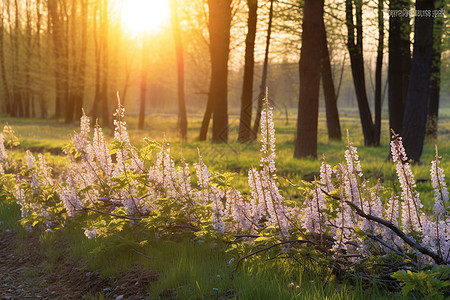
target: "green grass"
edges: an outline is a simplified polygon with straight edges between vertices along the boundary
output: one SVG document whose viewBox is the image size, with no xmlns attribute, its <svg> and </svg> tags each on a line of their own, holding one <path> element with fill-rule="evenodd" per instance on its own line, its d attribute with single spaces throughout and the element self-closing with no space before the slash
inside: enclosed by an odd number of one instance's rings
<svg viewBox="0 0 450 300">
<path fill-rule="evenodd" d="M 208 243 L 201 243 L 188 239 L 180 241 L 156 239 L 152 233 L 137 238 L 131 230 L 125 230 L 120 236 L 89 240 L 83 234 L 83 228 L 75 221 L 59 232 L 46 232 L 41 235 L 41 244 L 47 250 L 48 260 L 42 264 L 50 273 L 53 269 L 56 259 L 61 253 L 59 249 L 54 249 L 55 241 L 62 238 L 69 242 L 71 255 L 93 269 L 100 269 L 103 277 L 116 276 L 138 263 L 159 273 L 159 280 L 149 286 L 149 295 L 156 300 L 162 290 L 175 290 L 180 299 L 210 299 L 236 290 L 240 299 L 377 299 L 399 297 L 376 287 L 369 288 L 360 282 L 340 284 L 331 279 L 325 287 L 323 279 L 301 268 L 299 264 L 283 259 L 272 259 L 266 254 L 253 258 L 243 264 L 235 274 L 227 263 L 233 256 L 225 251 L 229 245 L 212 245 Z M 199 148 L 205 162 L 213 172 L 233 171 L 239 173 L 234 184 L 239 190 L 248 191 L 246 176 L 250 167 L 259 165 L 259 143 L 241 144 L 236 142 L 238 125 L 236 117 L 230 117 L 230 142 L 226 145 L 198 141 L 198 130 L 201 121 L 199 117 L 189 119 L 189 138 L 186 142 L 179 139 L 176 128 L 176 117 L 148 116 L 145 130 L 136 130 L 137 118 L 127 118 L 129 131 L 132 142 L 142 146 L 144 137 L 159 141 L 165 140 L 170 143 L 172 155 L 178 160 L 182 156 L 191 164 L 197 161 L 197 148 Z M 358 148 L 363 170 L 367 178 L 373 181 L 380 177 L 387 189 L 398 189 L 394 165 L 386 160 L 389 150 L 388 123 L 383 121 L 382 146 L 376 148 L 364 147 L 358 115 L 352 111 L 347 111 L 341 115 L 343 133 L 348 129 L 350 138 Z M 12 126 L 21 142 L 21 147 L 11 153 L 16 160 L 23 161 L 25 149 L 36 147 L 44 149 L 58 148 L 67 144 L 73 131 L 78 129 L 78 125 L 65 125 L 53 121 L 29 119 L 3 119 Z M 290 123 L 286 124 L 283 113 L 275 114 L 275 122 L 277 134 L 277 166 L 279 177 L 286 177 L 295 182 L 301 179 L 304 175 L 319 171 L 321 161 L 309 159 L 296 160 L 293 156 L 295 130 L 294 116 L 290 116 Z M 320 114 L 318 154 L 325 154 L 328 163 L 335 165 L 344 160 L 343 156 L 346 148 L 346 138 L 341 142 L 328 142 L 324 116 Z M 21 212 L 16 204 L 9 203 L 2 197 L 0 203 L 0 230 L 9 229 L 25 233 L 17 222 Z M 450 171 L 450 140 L 448 132 L 450 128 L 450 114 L 440 118 L 440 135 L 437 143 L 443 156 L 442 167 Z M 430 161 L 434 158 L 434 144 L 426 144 L 422 158 L 423 163 L 411 167 L 417 178 L 429 178 Z M 425 207 L 431 209 L 433 192 L 430 182 L 418 183 Z M 59 173 L 67 163 L 66 157 L 45 153 L 48 160 Z M 103 299 L 103 294 L 86 295 L 85 299 Z M 144 246 L 137 246 L 137 242 L 144 239 L 151 241 Z M 112 141 L 112 131 L 107 129 L 104 134 Z"/>
</svg>

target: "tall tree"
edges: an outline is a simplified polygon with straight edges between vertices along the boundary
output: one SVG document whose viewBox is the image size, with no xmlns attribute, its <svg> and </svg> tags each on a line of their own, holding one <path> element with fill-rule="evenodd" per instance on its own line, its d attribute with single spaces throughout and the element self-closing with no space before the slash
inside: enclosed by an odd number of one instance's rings
<svg viewBox="0 0 450 300">
<path fill-rule="evenodd" d="M 427 118 L 426 129 L 426 140 L 431 141 L 436 141 L 438 130 L 438 117 L 440 94 L 441 65 L 442 43 L 442 39 L 444 24 L 444 17 L 436 17 L 434 23 L 434 30 L 433 53 L 431 71 L 429 91 L 428 95 L 429 101 Z M 440 10 L 444 10 L 444 0 L 436 0 L 436 9 Z"/>
<path fill-rule="evenodd" d="M 144 129 L 144 125 L 146 109 L 146 104 L 147 82 L 147 74 L 149 49 L 148 45 L 149 41 L 148 40 L 148 36 L 144 36 L 142 42 L 142 62 L 141 67 L 140 90 L 140 104 L 138 124 L 138 129 Z"/>
<path fill-rule="evenodd" d="M 389 31 L 388 46 L 389 50 L 388 67 L 388 88 L 389 124 L 390 128 L 398 134 L 402 135 L 402 126 L 406 97 L 408 86 L 411 56 L 410 51 L 410 34 L 411 30 L 408 18 L 400 17 L 391 12 L 403 11 L 402 9 L 409 6 L 409 0 L 390 0 L 389 5 L 390 12 L 389 19 Z"/>
<path fill-rule="evenodd" d="M 178 128 L 182 139 L 185 140 L 187 139 L 187 115 L 185 102 L 184 79 L 184 59 L 183 48 L 178 10 L 177 0 L 171 0 L 171 18 L 172 28 L 175 45 L 177 65 L 177 85 L 178 107 Z"/>
<path fill-rule="evenodd" d="M 231 21 L 231 13 L 232 9 L 231 4 L 232 0 L 208 0 L 209 14 L 210 47 L 211 65 L 211 88 L 210 92 L 213 104 L 213 127 L 212 142 L 228 142 L 228 104 L 227 97 L 228 75 L 228 65 Z"/>
<path fill-rule="evenodd" d="M 433 51 L 433 31 L 434 19 L 431 14 L 435 7 L 435 0 L 416 0 L 416 11 L 425 13 L 426 14 L 415 18 L 414 37 L 414 44 L 412 62 L 404 115 L 402 133 L 403 141 L 407 156 L 413 161 L 419 161 L 423 149 L 423 145 L 425 136 L 426 120 L 428 104 L 428 95 L 432 61 Z M 430 12 L 429 16 L 426 12 Z"/>
<path fill-rule="evenodd" d="M 2 93 L 6 103 L 5 104 L 5 111 L 9 114 L 11 109 L 10 102 L 11 104 L 10 95 L 8 81 L 6 70 L 5 49 L 5 33 L 4 8 L 4 4 L 0 5 L 0 68 L 2 85 L 3 93 Z"/>
<path fill-rule="evenodd" d="M 324 6 L 324 0 L 305 0 L 303 11 L 302 39 L 301 54 L 299 65 L 300 87 L 297 128 L 297 135 L 294 153 L 294 158 L 313 157 L 317 157 L 317 134 L 320 78 L 321 70 L 320 63 L 321 57 L 321 39 L 316 37 L 316 29 L 320 27 L 323 20 Z"/>
<path fill-rule="evenodd" d="M 257 18 L 258 0 L 247 0 L 248 11 L 247 32 L 245 44 L 245 57 L 244 66 L 243 85 L 241 99 L 240 119 L 238 141 L 241 142 L 247 142 L 253 140 L 252 134 L 253 132 L 251 128 L 253 97 L 253 86 L 254 64 L 254 53 L 257 24 Z"/>
<path fill-rule="evenodd" d="M 333 80 L 332 75 L 331 65 L 328 46 L 326 31 L 322 13 L 320 25 L 317 30 L 318 31 L 317 35 L 320 42 L 321 65 L 321 75 L 324 95 L 326 108 L 326 114 L 328 134 L 329 140 L 341 140 L 342 135 L 341 130 L 338 110 L 337 105 L 337 97 Z"/>
<path fill-rule="evenodd" d="M 109 28 L 110 24 L 109 7 L 109 0 L 103 0 L 103 6 L 101 18 L 102 20 L 101 29 L 102 27 L 102 38 L 101 36 L 102 44 L 102 60 L 103 64 L 102 69 L 102 81 L 101 94 L 102 112 L 102 116 L 103 126 L 109 126 L 109 115 L 110 117 L 108 98 L 108 89 L 109 81 L 108 83 L 109 75 L 109 51 L 108 47 L 109 39 Z"/>
<path fill-rule="evenodd" d="M 379 137 L 378 140 L 368 101 L 366 89 L 363 53 L 363 25 L 362 12 L 363 0 L 345 0 L 346 19 L 346 23 L 348 31 L 347 42 L 347 46 L 350 57 L 353 81 L 357 99 L 364 140 L 364 144 L 367 146 L 379 146 Z M 355 7 L 356 27 L 354 23 L 353 7 Z"/>
<path fill-rule="evenodd" d="M 377 6 L 378 14 L 378 39 L 377 54 L 375 76 L 375 93 L 374 97 L 375 109 L 375 124 L 374 122 L 375 130 L 376 140 L 380 141 L 381 129 L 381 121 L 382 99 L 382 69 L 383 65 L 384 43 L 384 0 L 378 0 L 378 8 Z"/>
<path fill-rule="evenodd" d="M 260 124 L 261 114 L 265 92 L 267 76 L 268 69 L 269 49 L 270 45 L 272 28 L 273 14 L 273 10 L 274 0 L 270 0 L 269 17 L 266 41 L 264 60 L 260 88 L 260 92 L 258 96 L 257 107 L 255 119 L 253 127 L 253 138 L 256 139 Z"/>
</svg>

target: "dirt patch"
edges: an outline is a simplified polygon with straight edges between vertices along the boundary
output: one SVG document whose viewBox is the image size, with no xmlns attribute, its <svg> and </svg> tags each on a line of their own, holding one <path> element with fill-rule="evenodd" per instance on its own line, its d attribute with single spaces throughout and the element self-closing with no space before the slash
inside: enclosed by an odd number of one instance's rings
<svg viewBox="0 0 450 300">
<path fill-rule="evenodd" d="M 18 238 L 16 234 L 11 232 L 0 232 L 0 299 L 81 299 L 88 293 L 92 294 L 103 293 L 106 299 L 113 299 L 117 297 L 125 299 L 147 299 L 147 285 L 157 280 L 158 275 L 155 271 L 147 270 L 138 264 L 116 278 L 102 278 L 99 271 L 88 270 L 87 266 L 80 261 L 72 259 L 68 254 L 68 250 L 63 250 L 52 265 L 51 271 L 48 271 L 49 265 L 47 258 L 36 236 L 32 236 L 22 239 Z M 59 240 L 55 245 L 59 249 L 68 249 L 68 245 Z"/>
</svg>

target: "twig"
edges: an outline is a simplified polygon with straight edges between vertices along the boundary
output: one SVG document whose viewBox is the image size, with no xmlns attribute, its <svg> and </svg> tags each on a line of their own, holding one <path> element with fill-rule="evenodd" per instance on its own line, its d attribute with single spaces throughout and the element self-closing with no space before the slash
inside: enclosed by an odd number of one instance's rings
<svg viewBox="0 0 450 300">
<path fill-rule="evenodd" d="M 130 249 L 137 254 L 149 259 L 151 259 L 153 258 L 140 252 L 134 249 Z"/>
<path fill-rule="evenodd" d="M 405 256 L 405 254 L 398 250 L 394 248 L 390 245 L 377 236 L 376 236 L 372 234 L 366 233 L 367 236 L 372 239 L 377 241 L 386 247 L 390 249 L 396 253 L 397 254 L 401 256 Z"/>
<path fill-rule="evenodd" d="M 318 244 L 313 241 L 309 240 L 286 240 L 288 241 L 283 241 L 260 249 L 253 252 L 244 256 L 239 259 L 237 264 L 235 268 L 232 272 L 234 273 L 238 268 L 241 262 L 246 259 L 257 254 L 268 250 L 272 248 L 286 244 L 299 243 L 301 244 L 308 243 L 315 245 L 317 245 Z"/>
<path fill-rule="evenodd" d="M 124 219 L 137 221 L 141 221 L 143 219 L 141 218 L 136 218 L 127 216 L 119 215 L 107 212 L 106 212 L 92 208 L 85 208 L 81 210 L 88 210 L 102 214 L 108 215 L 114 217 Z"/>
</svg>

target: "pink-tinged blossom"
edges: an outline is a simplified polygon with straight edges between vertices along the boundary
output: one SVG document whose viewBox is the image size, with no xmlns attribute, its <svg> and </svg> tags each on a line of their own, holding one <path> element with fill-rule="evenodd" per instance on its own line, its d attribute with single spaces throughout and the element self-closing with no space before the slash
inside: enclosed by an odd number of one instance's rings
<svg viewBox="0 0 450 300">
<path fill-rule="evenodd" d="M 401 197 L 403 201 L 402 206 L 402 212 L 401 216 L 403 231 L 408 232 L 415 231 L 420 232 L 422 227 L 420 219 L 420 211 L 423 206 L 419 198 L 419 193 L 415 190 L 416 186 L 415 180 L 409 164 L 407 161 L 407 157 L 403 145 L 401 137 L 393 136 L 393 140 L 391 142 L 391 148 L 392 158 L 396 165 L 397 176 L 402 190 Z"/>
<path fill-rule="evenodd" d="M 129 136 L 126 127 L 126 122 L 121 120 L 125 117 L 124 116 L 125 108 L 119 104 L 119 105 L 114 114 L 115 119 L 114 122 L 115 129 L 114 132 L 114 140 L 118 141 L 122 143 L 129 144 Z"/>
<path fill-rule="evenodd" d="M 212 215 L 212 226 L 216 231 L 220 233 L 224 233 L 225 231 L 224 214 L 224 209 L 222 201 L 225 195 L 225 193 L 221 190 L 215 187 L 216 186 L 211 186 L 210 191 L 208 191 L 210 194 L 209 199 L 212 199 L 211 203 Z"/>
<path fill-rule="evenodd" d="M 308 233 L 321 236 L 327 232 L 328 219 L 325 210 L 327 209 L 327 205 L 326 200 L 324 194 L 321 190 L 319 184 L 315 180 L 314 185 L 314 189 L 312 189 L 310 193 L 310 197 L 305 200 L 301 208 L 301 215 L 302 213 L 301 223 Z"/>
<path fill-rule="evenodd" d="M 206 166 L 203 162 L 202 158 L 199 153 L 199 159 L 198 163 L 194 164 L 194 166 L 196 170 L 196 175 L 198 179 L 198 184 L 201 189 L 207 189 L 209 186 L 209 178 L 211 177 L 211 173 L 208 171 Z"/>
<path fill-rule="evenodd" d="M 179 194 L 179 198 L 190 201 L 193 197 L 194 193 L 194 191 L 191 185 L 191 174 L 189 169 L 189 165 L 183 160 L 181 162 L 181 166 L 178 166 L 176 172 L 177 186 L 177 190 Z M 191 205 L 188 202 L 187 205 Z"/>
<path fill-rule="evenodd" d="M 251 208 L 249 203 L 243 199 L 242 194 L 238 190 L 234 189 L 229 189 L 226 193 L 226 215 L 230 215 L 236 224 L 236 231 L 245 230 L 250 231 L 252 227 L 252 222 L 250 218 L 251 214 Z"/>
<path fill-rule="evenodd" d="M 435 200 L 434 207 L 434 211 L 433 211 L 435 215 L 444 215 L 447 213 L 446 209 L 446 205 L 448 205 L 449 198 L 449 194 L 446 182 L 445 181 L 445 177 L 444 170 L 439 167 L 441 157 L 436 154 L 436 160 L 431 162 L 431 167 L 430 171 L 432 184 L 434 191 Z"/>
<path fill-rule="evenodd" d="M 89 136 L 90 129 L 90 125 L 89 118 L 85 115 L 83 110 L 83 114 L 80 120 L 80 133 L 74 133 L 72 140 L 76 149 L 79 153 L 86 153 L 90 147 Z"/>
<path fill-rule="evenodd" d="M 2 132 L 0 132 L 0 163 L 5 162 L 6 162 L 8 156 L 7 155 L 4 144 L 4 136 Z"/>
<path fill-rule="evenodd" d="M 104 136 L 101 128 L 97 125 L 94 130 L 94 134 L 92 143 L 93 153 L 98 164 L 100 169 L 104 172 L 104 177 L 107 178 L 111 176 L 113 167 L 111 158 L 108 147 L 104 139 Z"/>
<path fill-rule="evenodd" d="M 332 178 L 333 170 L 330 165 L 326 163 L 325 158 L 325 156 L 323 156 L 323 161 L 321 165 L 320 172 L 320 183 L 324 188 L 327 193 L 333 192 L 334 188 L 334 187 L 332 183 Z"/>
<path fill-rule="evenodd" d="M 256 224 L 258 224 L 261 218 L 265 213 L 266 210 L 264 198 L 265 199 L 264 191 L 261 184 L 261 180 L 259 171 L 254 168 L 250 168 L 248 174 L 248 183 L 250 188 L 251 194 L 251 207 L 253 222 Z"/>
<path fill-rule="evenodd" d="M 136 215 L 140 213 L 139 206 L 139 201 L 135 194 L 135 188 L 133 184 L 128 191 L 128 189 L 122 189 L 121 194 L 121 198 L 125 211 L 128 215 Z"/>
<path fill-rule="evenodd" d="M 84 209 L 84 206 L 79 197 L 77 193 L 77 190 L 73 187 L 67 186 L 69 187 L 64 187 L 58 192 L 61 199 L 68 215 L 71 217 L 75 216 L 77 212 Z"/>
<path fill-rule="evenodd" d="M 97 236 L 97 227 L 94 226 L 91 230 L 87 229 L 84 232 L 85 236 L 89 239 L 95 239 Z"/>
<path fill-rule="evenodd" d="M 48 185 L 53 186 L 53 180 L 51 174 L 52 169 L 48 164 L 43 154 L 39 154 L 38 157 L 38 164 L 37 168 L 38 174 L 41 178 L 45 180 L 45 184 L 50 184 Z"/>
<path fill-rule="evenodd" d="M 84 109 L 81 117 L 80 120 L 80 128 L 81 134 L 87 137 L 89 136 L 90 130 L 90 122 L 89 117 L 87 117 L 84 111 Z"/>
<path fill-rule="evenodd" d="M 36 167 L 36 162 L 35 158 L 32 153 L 28 150 L 26 151 L 26 155 L 27 169 L 30 170 L 34 169 Z M 31 176 L 31 186 L 34 191 L 37 192 L 38 186 L 39 188 L 38 174 L 33 170 L 31 173 L 30 178 Z"/>
<path fill-rule="evenodd" d="M 177 193 L 175 187 L 176 174 L 175 173 L 175 164 L 170 154 L 170 149 L 164 144 L 161 151 L 157 153 L 156 158 L 155 164 L 150 168 L 148 173 L 149 181 L 153 183 L 159 198 L 160 197 L 176 197 Z"/>
<path fill-rule="evenodd" d="M 261 113 L 261 121 L 260 119 L 261 129 L 261 165 L 265 171 L 273 176 L 276 176 L 275 158 L 276 158 L 275 144 L 276 144 L 275 136 L 275 132 L 273 118 L 273 113 L 272 109 L 269 105 L 267 95 L 266 96 L 265 103 L 265 107 Z"/>
<path fill-rule="evenodd" d="M 290 227 L 288 219 L 288 210 L 282 203 L 284 199 L 279 192 L 279 190 L 273 177 L 265 173 L 263 169 L 260 172 L 261 184 L 264 191 L 264 197 L 265 205 L 267 209 L 268 217 L 269 222 L 276 226 L 280 229 L 282 235 L 285 239 L 288 235 L 288 231 Z"/>
</svg>

